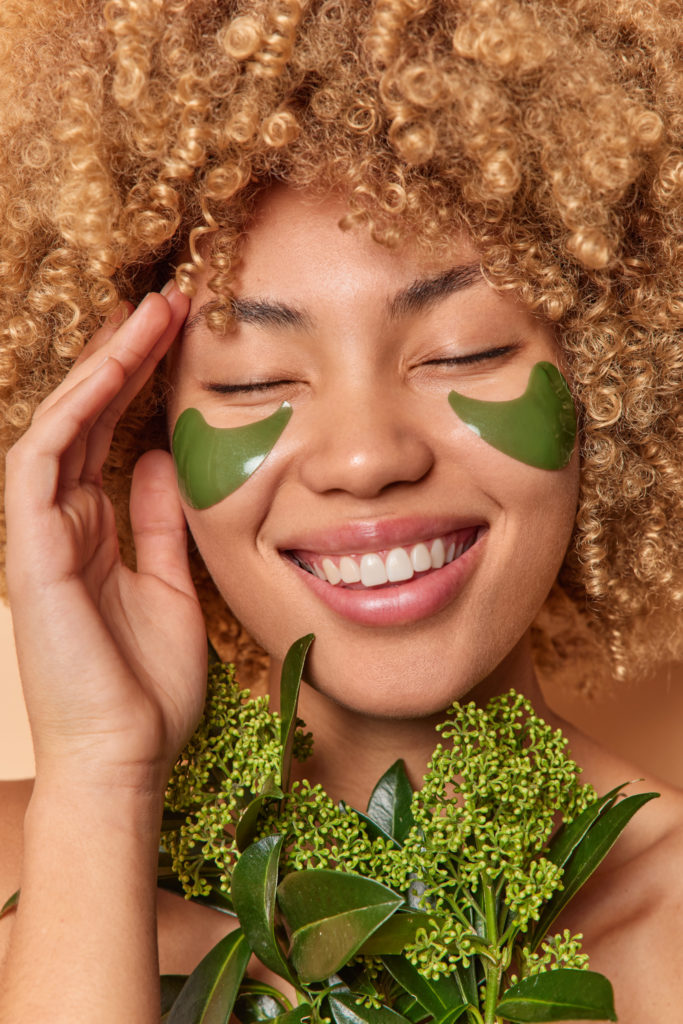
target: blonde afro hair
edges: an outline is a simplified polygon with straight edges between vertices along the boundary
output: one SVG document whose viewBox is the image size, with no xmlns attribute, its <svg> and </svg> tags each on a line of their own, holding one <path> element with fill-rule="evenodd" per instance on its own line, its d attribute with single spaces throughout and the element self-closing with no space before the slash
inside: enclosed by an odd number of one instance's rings
<svg viewBox="0 0 683 1024">
<path fill-rule="evenodd" d="M 363 225 L 381 244 L 394 245 L 410 235 L 431 251 L 442 250 L 465 228 L 480 251 L 483 270 L 495 288 L 514 291 L 530 308 L 556 324 L 580 417 L 582 473 L 580 502 L 572 543 L 550 605 L 564 622 L 545 652 L 569 655 L 582 629 L 620 677 L 655 658 L 675 657 L 683 594 L 683 483 L 681 235 L 683 201 L 681 8 L 676 0 L 109 0 L 4 0 L 0 13 L 2 66 L 11 73 L 0 85 L 0 424 L 3 451 L 27 428 L 34 408 L 64 375 L 92 332 L 123 298 L 136 300 L 172 273 L 188 294 L 207 258 L 217 299 L 212 327 L 229 327 L 231 281 L 239 256 L 239 243 L 257 194 L 272 181 L 344 194 L 348 212 L 341 226 Z M 115 436 L 106 483 L 119 514 L 124 550 L 132 558 L 125 517 L 131 467 L 143 448 L 165 443 L 161 377 L 138 400 Z M 259 655 L 220 603 L 197 558 L 196 574 L 211 626 L 256 664 Z"/>
</svg>

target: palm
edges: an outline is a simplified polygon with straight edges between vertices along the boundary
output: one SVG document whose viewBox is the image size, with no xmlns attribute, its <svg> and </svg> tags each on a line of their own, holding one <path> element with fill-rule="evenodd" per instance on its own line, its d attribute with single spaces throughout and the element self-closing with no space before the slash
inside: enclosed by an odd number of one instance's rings
<svg viewBox="0 0 683 1024">
<path fill-rule="evenodd" d="M 76 585 L 71 599 L 79 605 L 84 620 L 92 619 L 90 635 L 100 635 L 104 647 L 109 646 L 109 674 L 106 679 L 98 678 L 97 693 L 101 704 L 100 713 L 112 730 L 116 728 L 116 711 L 120 706 L 124 719 L 122 728 L 130 721 L 131 700 L 142 710 L 141 705 L 147 704 L 152 714 L 157 713 L 171 745 L 177 748 L 186 740 L 188 728 L 197 718 L 202 704 L 206 639 L 201 611 L 195 595 L 178 589 L 153 573 L 134 572 L 121 563 L 113 508 L 102 488 L 89 486 L 72 493 L 60 511 L 64 543 L 55 559 L 54 570 Z"/>
</svg>

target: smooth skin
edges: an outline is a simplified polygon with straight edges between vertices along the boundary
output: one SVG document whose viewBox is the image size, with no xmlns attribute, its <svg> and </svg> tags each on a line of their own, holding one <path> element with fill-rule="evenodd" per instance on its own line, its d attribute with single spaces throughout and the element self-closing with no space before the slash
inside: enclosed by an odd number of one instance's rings
<svg viewBox="0 0 683 1024">
<path fill-rule="evenodd" d="M 558 358 L 552 331 L 484 282 L 389 324 L 384 301 L 420 276 L 440 271 L 409 249 L 388 253 L 364 237 L 339 233 L 337 203 L 311 203 L 285 189 L 268 194 L 250 233 L 237 294 L 304 306 L 316 326 L 295 336 L 242 323 L 230 339 L 217 339 L 199 324 L 174 349 L 169 434 L 182 409 L 193 406 L 224 427 L 254 422 L 289 400 L 293 418 L 259 471 L 232 495 L 206 511 L 183 509 L 200 549 L 226 599 L 273 655 L 273 688 L 280 658 L 293 638 L 311 630 L 318 634 L 301 709 L 318 742 L 305 774 L 361 807 L 376 776 L 400 755 L 416 783 L 434 745 L 433 726 L 454 697 L 470 694 L 480 700 L 512 684 L 530 696 L 538 712 L 560 725 L 545 704 L 533 674 L 527 629 L 562 561 L 576 506 L 578 460 L 553 473 L 522 465 L 474 436 L 447 405 L 449 389 L 501 401 L 520 395 L 535 361 Z M 205 634 L 187 566 L 183 510 L 169 453 L 149 452 L 136 467 L 130 506 L 138 557 L 137 574 L 120 567 L 111 511 L 99 484 L 113 423 L 168 349 L 188 312 L 188 301 L 174 290 L 147 298 L 122 326 L 105 326 L 9 457 L 7 506 L 11 556 L 8 567 L 19 658 L 36 748 L 36 786 L 9 785 L 2 794 L 1 893 L 23 888 L 19 908 L 0 922 L 0 1023 L 158 1021 L 158 971 L 187 973 L 231 925 L 228 918 L 165 893 L 155 899 L 154 872 L 163 786 L 172 760 L 202 708 L 205 673 Z M 593 966 L 613 978 L 622 1024 L 673 1020 L 683 1000 L 680 943 L 681 796 L 651 778 L 634 786 L 664 793 L 640 812 L 566 925 L 583 929 Z M 486 523 L 482 546 L 466 580 L 437 613 L 389 628 L 358 626 L 322 602 L 285 551 L 346 524 L 446 520 L 455 512 Z M 567 726 L 572 752 L 600 792 L 639 774 Z M 521 344 L 487 368 L 444 368 L 439 358 L 476 351 L 485 345 Z M 263 391 L 217 392 L 206 383 L 252 384 L 265 373 L 288 384 Z M 192 303 L 193 316 L 211 295 L 203 283 Z M 457 260 L 474 256 L 463 242 Z"/>
</svg>

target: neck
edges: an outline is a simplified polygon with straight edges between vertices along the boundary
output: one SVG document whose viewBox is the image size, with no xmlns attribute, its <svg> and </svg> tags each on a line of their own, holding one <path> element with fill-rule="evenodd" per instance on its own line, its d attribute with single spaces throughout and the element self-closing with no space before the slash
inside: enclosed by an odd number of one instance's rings
<svg viewBox="0 0 683 1024">
<path fill-rule="evenodd" d="M 335 801 L 342 799 L 358 809 L 365 809 L 374 784 L 395 760 L 402 758 L 413 786 L 420 786 L 428 762 L 439 738 L 434 727 L 445 718 L 446 709 L 433 716 L 407 719 L 370 717 L 356 710 L 340 705 L 303 681 L 300 694 L 299 714 L 314 735 L 314 753 L 306 763 L 293 765 L 292 778 L 320 783 Z M 473 700 L 482 707 L 492 697 L 513 688 L 528 698 L 538 714 L 555 726 L 559 721 L 545 703 L 534 670 L 528 633 L 489 676 L 468 691 L 455 696 L 462 701 Z M 279 708 L 279 683 L 281 663 L 272 663 L 269 684 L 272 708 Z"/>
</svg>

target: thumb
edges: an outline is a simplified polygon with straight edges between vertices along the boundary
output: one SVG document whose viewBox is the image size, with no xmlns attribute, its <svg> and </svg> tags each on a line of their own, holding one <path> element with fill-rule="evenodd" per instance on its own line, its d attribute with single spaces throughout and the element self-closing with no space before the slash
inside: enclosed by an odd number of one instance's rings
<svg viewBox="0 0 683 1024">
<path fill-rule="evenodd" d="M 160 450 L 153 450 L 143 454 L 134 468 L 130 499 L 130 516 L 136 552 L 138 573 L 154 575 L 172 587 L 192 597 L 196 596 L 190 572 L 187 549 L 186 526 L 177 486 L 175 471 L 171 454 Z"/>
</svg>

